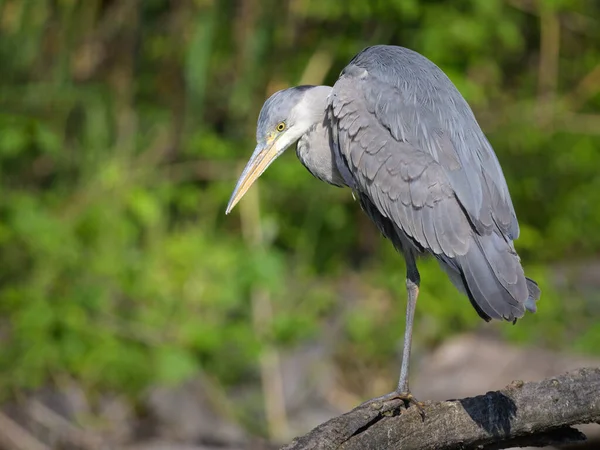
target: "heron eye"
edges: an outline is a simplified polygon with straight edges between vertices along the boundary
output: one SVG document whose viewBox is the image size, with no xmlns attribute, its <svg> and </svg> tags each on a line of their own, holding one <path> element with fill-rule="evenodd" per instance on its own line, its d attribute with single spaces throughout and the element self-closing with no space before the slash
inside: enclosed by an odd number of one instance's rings
<svg viewBox="0 0 600 450">
<path fill-rule="evenodd" d="M 284 122 L 282 122 L 278 124 L 276 128 L 278 132 L 279 131 L 280 132 L 284 130 L 286 126 Z"/>
</svg>

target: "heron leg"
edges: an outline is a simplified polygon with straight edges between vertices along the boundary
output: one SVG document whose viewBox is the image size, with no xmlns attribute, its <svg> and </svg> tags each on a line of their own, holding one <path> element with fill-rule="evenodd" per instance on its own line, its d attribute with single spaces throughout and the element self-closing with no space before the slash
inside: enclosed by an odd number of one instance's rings
<svg viewBox="0 0 600 450">
<path fill-rule="evenodd" d="M 406 289 L 407 287 L 407 302 L 405 328 L 402 361 L 400 375 L 398 385 L 396 389 L 398 393 L 402 393 L 409 394 L 409 368 L 411 349 L 413 324 L 420 283 L 420 276 L 416 264 L 415 258 L 412 255 L 406 258 L 407 268 Z"/>
<path fill-rule="evenodd" d="M 370 400 L 363 404 L 369 404 L 379 409 L 383 404 L 391 402 L 395 400 L 402 400 L 405 407 L 409 407 L 411 404 L 416 406 L 420 414 L 424 419 L 424 405 L 420 402 L 410 393 L 408 380 L 409 378 L 409 367 L 412 337 L 412 331 L 417 299 L 419 293 L 420 277 L 415 260 L 414 255 L 410 254 L 406 256 L 407 270 L 407 276 L 406 280 L 407 294 L 407 300 L 406 319 L 404 340 L 402 361 L 400 375 L 398 385 L 395 391 Z"/>
</svg>

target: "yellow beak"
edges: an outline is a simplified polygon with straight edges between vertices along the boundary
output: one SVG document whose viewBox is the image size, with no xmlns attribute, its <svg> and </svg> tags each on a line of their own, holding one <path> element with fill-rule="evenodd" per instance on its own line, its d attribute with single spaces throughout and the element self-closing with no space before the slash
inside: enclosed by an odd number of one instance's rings
<svg viewBox="0 0 600 450">
<path fill-rule="evenodd" d="M 227 215 L 241 199 L 251 186 L 277 157 L 280 153 L 278 152 L 273 139 L 264 145 L 258 144 L 255 150 L 243 171 L 239 179 L 231 197 L 226 210 Z"/>
</svg>

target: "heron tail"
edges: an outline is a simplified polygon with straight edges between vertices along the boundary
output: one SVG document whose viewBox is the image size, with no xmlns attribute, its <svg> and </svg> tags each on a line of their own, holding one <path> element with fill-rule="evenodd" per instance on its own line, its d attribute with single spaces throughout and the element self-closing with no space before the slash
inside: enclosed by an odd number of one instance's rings
<svg viewBox="0 0 600 450">
<path fill-rule="evenodd" d="M 541 295 L 541 291 L 537 283 L 532 279 L 526 277 L 526 281 L 528 289 L 529 294 L 528 298 L 525 303 L 525 306 L 527 310 L 533 313 L 537 312 L 537 308 L 536 304 L 539 299 Z"/>
<path fill-rule="evenodd" d="M 463 285 L 461 290 L 466 293 L 478 313 L 484 320 L 499 319 L 514 321 L 524 315 L 526 309 L 532 312 L 536 312 L 536 302 L 540 296 L 540 290 L 536 282 L 525 277 L 519 258 L 512 245 L 496 233 L 484 236 L 473 236 L 474 241 L 465 255 L 456 257 L 455 261 Z"/>
</svg>

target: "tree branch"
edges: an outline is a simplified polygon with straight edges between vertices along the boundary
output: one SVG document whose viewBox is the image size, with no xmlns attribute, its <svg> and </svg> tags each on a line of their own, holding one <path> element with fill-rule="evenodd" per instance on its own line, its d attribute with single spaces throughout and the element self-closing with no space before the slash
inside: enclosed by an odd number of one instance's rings
<svg viewBox="0 0 600 450">
<path fill-rule="evenodd" d="M 304 436 L 297 438 L 281 450 L 380 449 L 425 450 L 476 449 L 495 450 L 518 446 L 538 446 L 564 444 L 585 440 L 585 435 L 569 426 L 600 421 L 600 368 L 585 368 L 556 377 L 537 382 L 514 381 L 504 389 L 475 397 L 439 402 L 426 402 L 424 420 L 415 406 L 403 411 L 401 401 L 362 405 L 343 415 L 334 418 L 320 425 Z"/>
</svg>

